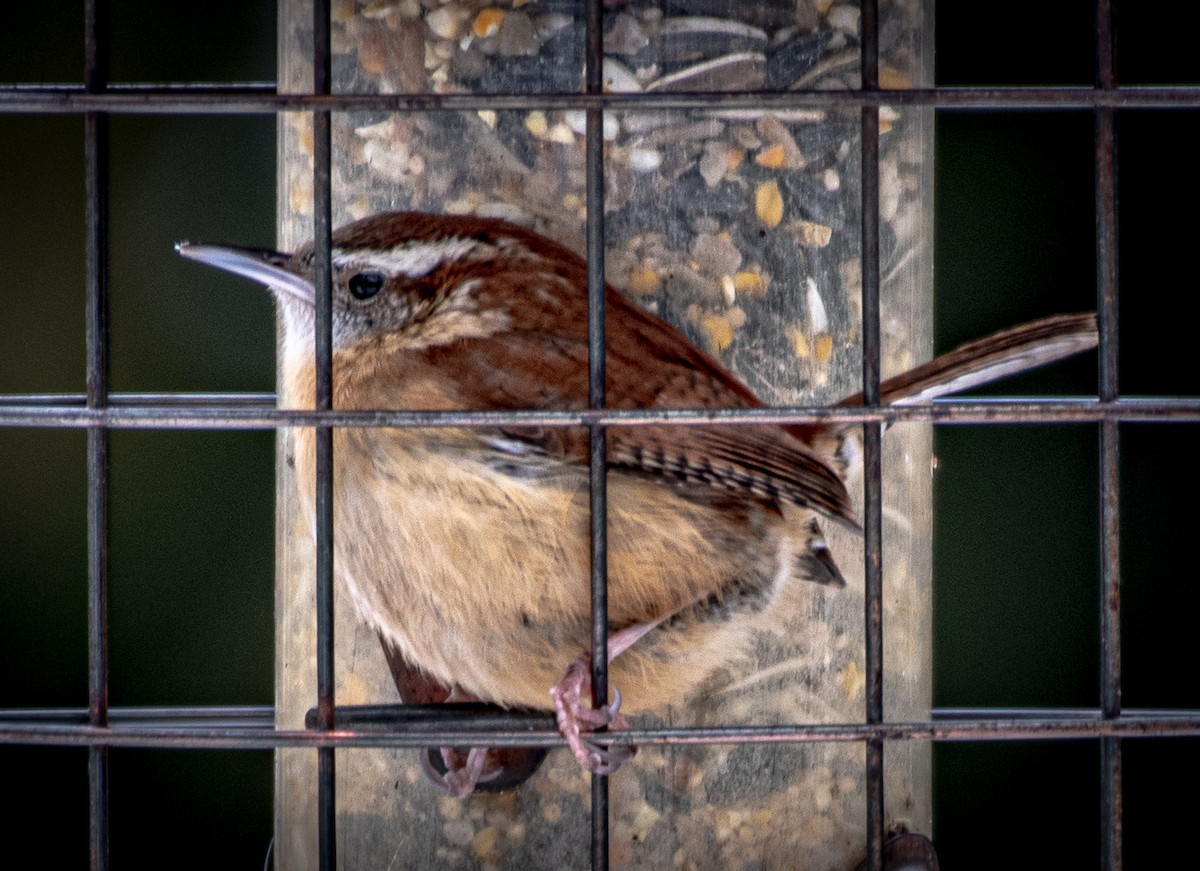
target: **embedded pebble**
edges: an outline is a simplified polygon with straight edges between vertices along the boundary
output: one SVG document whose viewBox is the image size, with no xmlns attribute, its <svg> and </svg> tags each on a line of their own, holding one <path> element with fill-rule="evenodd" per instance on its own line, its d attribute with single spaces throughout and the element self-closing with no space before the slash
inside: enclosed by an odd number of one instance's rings
<svg viewBox="0 0 1200 871">
<path fill-rule="evenodd" d="M 575 17 L 564 13 L 550 11 L 552 12 L 544 12 L 534 15 L 533 20 L 536 34 L 544 43 L 572 26 Z"/>
<path fill-rule="evenodd" d="M 401 182 L 412 170 L 411 162 L 412 157 L 404 143 L 390 143 L 372 139 L 363 144 L 362 154 L 364 164 L 381 178 L 393 182 Z"/>
<path fill-rule="evenodd" d="M 775 116 L 767 113 L 757 120 L 756 128 L 766 142 L 780 150 L 781 154 L 780 160 L 782 165 L 792 169 L 800 169 L 805 167 L 807 163 L 794 138 L 786 126 Z"/>
<path fill-rule="evenodd" d="M 785 228 L 801 246 L 820 248 L 828 245 L 832 237 L 832 227 L 805 220 L 799 219 L 788 222 Z"/>
<path fill-rule="evenodd" d="M 499 54 L 506 57 L 536 55 L 539 48 L 539 41 L 532 20 L 525 12 L 515 11 L 506 15 L 500 23 L 496 43 Z"/>
<path fill-rule="evenodd" d="M 784 205 L 782 195 L 778 185 L 773 181 L 758 185 L 755 194 L 755 208 L 758 219 L 767 226 L 772 228 L 778 226 L 782 220 Z"/>
<path fill-rule="evenodd" d="M 642 91 L 642 86 L 637 77 L 626 67 L 618 61 L 606 57 L 602 64 L 602 79 L 604 90 L 617 93 L 628 92 L 635 93 Z"/>
<path fill-rule="evenodd" d="M 901 71 L 886 65 L 881 65 L 879 72 L 879 84 L 881 89 L 890 90 L 897 90 L 913 88 L 914 84 L 912 77 Z"/>
<path fill-rule="evenodd" d="M 762 140 L 751 126 L 743 124 L 739 124 L 732 126 L 729 130 L 729 135 L 734 144 L 741 148 L 748 150 L 753 150 L 761 148 L 763 144 Z"/>
<path fill-rule="evenodd" d="M 699 234 L 693 239 L 689 252 L 700 271 L 713 275 L 732 275 L 741 266 L 743 255 L 726 235 Z"/>
<path fill-rule="evenodd" d="M 505 10 L 489 7 L 479 11 L 472 25 L 472 31 L 475 37 L 482 39 L 489 38 L 497 33 L 506 16 Z"/>
<path fill-rule="evenodd" d="M 661 288 L 662 282 L 656 270 L 643 266 L 639 266 L 630 271 L 626 289 L 631 293 L 637 296 L 645 296 L 656 293 Z"/>
<path fill-rule="evenodd" d="M 825 18 L 834 30 L 841 31 L 852 36 L 858 36 L 860 12 L 857 6 L 843 5 L 838 5 L 830 8 Z"/>
<path fill-rule="evenodd" d="M 766 148 L 759 152 L 755 157 L 755 163 L 765 168 L 774 169 L 779 169 L 785 166 L 785 153 L 784 148 L 780 145 L 775 145 Z"/>
<path fill-rule="evenodd" d="M 820 333 L 815 339 L 813 346 L 813 359 L 818 363 L 826 363 L 832 358 L 833 342 L 832 336 L 827 333 Z"/>
<path fill-rule="evenodd" d="M 545 113 L 539 110 L 529 112 L 526 117 L 525 126 L 530 133 L 536 137 L 541 138 L 545 137 L 549 129 L 549 124 L 547 119 Z"/>
<path fill-rule="evenodd" d="M 734 274 L 732 278 L 736 293 L 758 298 L 765 296 L 768 288 L 768 278 L 761 273 L 752 271 L 742 271 Z"/>
<path fill-rule="evenodd" d="M 715 187 L 726 175 L 729 165 L 729 148 L 724 143 L 717 141 L 706 143 L 704 151 L 699 160 L 698 169 L 706 184 L 710 188 Z"/>
<path fill-rule="evenodd" d="M 664 289 L 669 294 L 685 300 L 694 300 L 711 305 L 724 303 L 724 296 L 716 280 L 705 276 L 690 267 L 682 265 L 674 265 L 664 277 Z"/>
<path fill-rule="evenodd" d="M 822 333 L 828 329 L 828 318 L 825 306 L 818 290 L 817 284 L 813 278 L 809 277 L 805 279 L 806 302 L 810 327 L 814 333 Z"/>
<path fill-rule="evenodd" d="M 563 120 L 571 131 L 580 136 L 586 135 L 587 124 L 586 112 L 579 110 L 568 110 L 563 113 Z M 620 123 L 616 115 L 612 113 L 603 113 L 602 118 L 602 136 L 605 141 L 615 141 L 620 133 Z"/>
<path fill-rule="evenodd" d="M 726 274 L 720 276 L 720 285 L 726 306 L 732 306 L 736 300 L 736 287 L 734 283 L 732 275 Z"/>
<path fill-rule="evenodd" d="M 563 145 L 570 145 L 574 144 L 576 140 L 576 136 L 570 125 L 564 122 L 559 122 L 549 127 L 545 135 L 546 140 L 552 142 Z"/>
<path fill-rule="evenodd" d="M 710 350 L 717 352 L 725 350 L 733 342 L 733 328 L 729 321 L 723 316 L 718 314 L 706 313 L 701 317 L 701 325 L 707 333 Z"/>
<path fill-rule="evenodd" d="M 794 325 L 787 328 L 785 332 L 791 343 L 793 352 L 797 358 L 808 359 L 811 353 L 808 341 L 803 329 Z"/>
<path fill-rule="evenodd" d="M 660 152 L 651 148 L 634 148 L 629 151 L 628 159 L 629 165 L 635 172 L 647 173 L 656 171 L 662 165 L 662 156 Z"/>
<path fill-rule="evenodd" d="M 633 55 L 643 50 L 650 42 L 642 26 L 634 16 L 623 12 L 616 15 L 612 28 L 605 33 L 603 39 L 603 45 L 606 52 L 622 55 Z"/>
<path fill-rule="evenodd" d="M 425 22 L 430 31 L 440 38 L 453 40 L 462 35 L 468 12 L 453 4 L 449 4 L 430 11 L 425 17 Z"/>
</svg>

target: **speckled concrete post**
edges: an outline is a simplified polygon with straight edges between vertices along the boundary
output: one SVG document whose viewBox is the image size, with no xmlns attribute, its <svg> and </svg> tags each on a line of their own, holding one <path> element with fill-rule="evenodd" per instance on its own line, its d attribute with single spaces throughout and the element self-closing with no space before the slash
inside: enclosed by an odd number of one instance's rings
<svg viewBox="0 0 1200 871">
<path fill-rule="evenodd" d="M 800 109 L 765 112 L 716 107 L 695 111 L 607 113 L 605 126 L 608 280 L 677 325 L 772 404 L 830 403 L 861 389 L 860 216 L 858 112 Z M 853 868 L 865 851 L 864 749 L 856 743 L 645 748 L 611 780 L 611 860 L 619 868 Z M 334 225 L 388 208 L 499 216 L 530 226 L 583 252 L 584 211 L 583 113 L 482 111 L 461 113 L 338 113 L 333 118 Z M 566 752 L 553 752 L 540 772 L 516 792 L 458 800 L 440 796 L 422 779 L 411 751 L 337 751 L 338 857 L 344 868 L 587 868 L 590 825 L 588 779 Z M 334 3 L 334 70 L 336 91 L 522 92 L 579 90 L 582 66 L 583 13 L 567 0 L 487 5 L 475 0 Z M 739 2 L 704 0 L 668 7 L 635 0 L 615 7 L 605 17 L 605 81 L 610 90 L 782 91 L 791 88 L 849 88 L 858 86 L 858 6 L 819 0 Z M 710 676 L 702 693 L 664 714 L 670 726 L 861 722 L 864 718 L 862 538 L 834 527 L 827 530 L 848 588 L 794 584 L 763 616 L 762 631 L 746 658 Z M 884 437 L 884 543 L 885 719 L 926 719 L 930 704 L 930 437 L 928 428 L 901 424 Z M 883 374 L 894 374 L 928 358 L 931 350 L 932 115 L 927 109 L 881 109 L 881 227 Z M 289 461 L 290 437 L 280 434 L 278 464 L 277 725 L 297 729 L 316 698 L 312 543 L 299 515 Z M 315 753 L 285 749 L 277 754 L 277 868 L 316 868 Z M 895 0 L 881 10 L 881 84 L 886 88 L 932 84 L 932 1 Z M 396 693 L 375 635 L 358 623 L 343 595 L 337 603 L 337 704 L 395 703 Z M 290 249 L 311 236 L 311 140 L 309 116 L 298 112 L 280 118 L 279 244 Z M 893 742 L 884 751 L 888 826 L 931 831 L 929 745 Z M 311 81 L 308 3 L 281 4 L 280 86 L 304 92 Z"/>
</svg>

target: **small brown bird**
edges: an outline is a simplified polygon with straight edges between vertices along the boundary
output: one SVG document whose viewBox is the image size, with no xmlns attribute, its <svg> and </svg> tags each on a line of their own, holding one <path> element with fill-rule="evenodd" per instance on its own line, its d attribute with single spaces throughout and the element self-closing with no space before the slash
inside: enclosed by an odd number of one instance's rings
<svg viewBox="0 0 1200 871">
<path fill-rule="evenodd" d="M 590 648 L 588 430 L 513 426 L 494 428 L 338 428 L 334 430 L 335 568 L 362 619 L 379 632 L 400 687 L 430 679 L 455 695 L 515 707 L 556 710 L 561 730 L 583 766 L 608 772 L 628 754 L 587 742 L 588 727 L 623 724 L 616 710 L 591 711 L 587 652 Z M 739 650 L 755 617 L 783 585 L 803 581 L 843 584 L 817 520 L 856 524 L 844 477 L 853 455 L 845 447 L 858 426 L 673 426 L 612 427 L 607 432 L 610 672 L 628 711 L 652 710 L 676 701 Z M 498 220 L 387 212 L 349 224 L 333 233 L 333 405 L 341 410 L 585 409 L 588 393 L 586 262 L 548 238 Z M 607 288 L 607 379 L 609 408 L 744 408 L 764 405 L 753 393 L 674 328 Z M 1097 342 L 1093 315 L 1051 317 L 968 345 L 881 385 L 884 403 L 926 400 L 1086 350 Z M 294 254 L 182 243 L 180 254 L 270 285 L 283 313 L 283 394 L 311 408 L 315 386 L 313 248 L 308 244 Z M 463 795 L 499 772 L 480 749 L 463 755 L 445 750 L 443 787 Z M 314 465 L 313 430 L 296 429 L 296 469 L 309 517 L 313 517 Z"/>
</svg>

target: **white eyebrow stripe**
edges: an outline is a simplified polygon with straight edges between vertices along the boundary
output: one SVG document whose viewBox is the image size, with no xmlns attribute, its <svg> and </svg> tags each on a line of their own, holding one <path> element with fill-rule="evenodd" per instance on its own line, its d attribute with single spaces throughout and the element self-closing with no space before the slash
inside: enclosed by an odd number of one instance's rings
<svg viewBox="0 0 1200 871">
<path fill-rule="evenodd" d="M 369 253 L 359 250 L 333 249 L 333 261 L 335 268 L 350 267 L 378 270 L 389 276 L 403 275 L 409 278 L 420 278 L 426 276 L 442 264 L 454 262 L 466 256 L 481 243 L 477 240 L 453 237 L 432 241 L 408 242 L 386 251 Z"/>
</svg>

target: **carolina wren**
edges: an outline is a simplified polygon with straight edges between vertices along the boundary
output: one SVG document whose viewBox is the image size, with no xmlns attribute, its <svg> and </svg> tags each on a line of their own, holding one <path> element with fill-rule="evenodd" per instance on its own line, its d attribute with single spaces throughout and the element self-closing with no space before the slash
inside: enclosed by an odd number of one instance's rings
<svg viewBox="0 0 1200 871">
<path fill-rule="evenodd" d="M 338 428 L 334 429 L 335 567 L 361 618 L 377 630 L 399 669 L 406 663 L 454 691 L 507 706 L 547 709 L 554 703 L 562 730 L 585 767 L 606 772 L 621 759 L 585 742 L 586 727 L 612 717 L 583 707 L 589 671 L 580 655 L 590 648 L 588 430 L 513 426 L 494 428 Z M 857 427 L 747 425 L 611 427 L 607 432 L 610 672 L 628 711 L 664 708 L 737 652 L 755 618 L 784 584 L 843 584 L 817 520 L 855 524 L 842 445 Z M 347 225 L 333 233 L 333 403 L 338 409 L 585 409 L 588 395 L 586 264 L 579 256 L 547 238 L 498 220 L 386 212 Z M 743 408 L 763 405 L 752 392 L 671 326 L 638 307 L 607 287 L 607 392 L 610 408 Z M 1093 315 L 1052 317 L 965 347 L 881 385 L 884 403 L 925 400 L 1084 350 L 1097 344 Z M 180 254 L 270 285 L 283 313 L 283 396 L 311 408 L 315 384 L 313 250 L 308 244 L 294 254 L 182 243 Z M 314 488 L 313 431 L 296 429 L 296 471 L 310 520 Z M 445 785 L 463 795 L 484 775 L 475 751 Z"/>
</svg>

